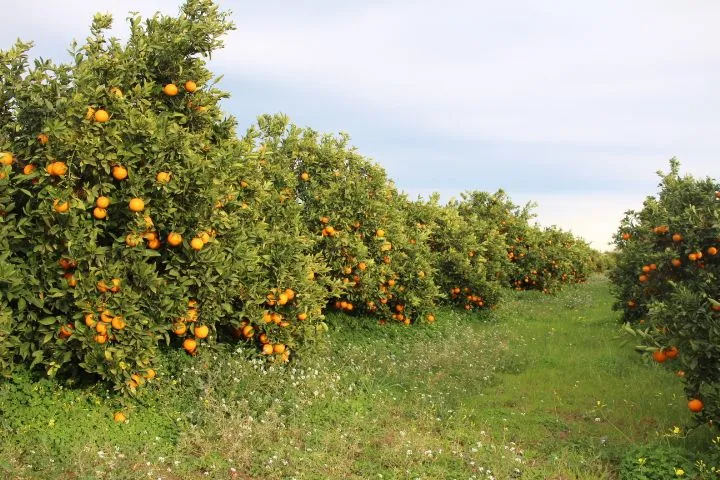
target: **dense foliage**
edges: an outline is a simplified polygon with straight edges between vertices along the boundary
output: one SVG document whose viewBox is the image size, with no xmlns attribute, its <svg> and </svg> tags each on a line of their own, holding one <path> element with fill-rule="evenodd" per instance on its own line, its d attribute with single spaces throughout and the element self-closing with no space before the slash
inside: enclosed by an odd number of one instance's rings
<svg viewBox="0 0 720 480">
<path fill-rule="evenodd" d="M 8 374 L 18 362 L 43 367 L 48 374 L 77 370 L 95 374 L 130 394 L 157 375 L 156 352 L 161 344 L 183 348 L 192 356 L 217 340 L 241 341 L 273 361 L 286 361 L 304 343 L 323 333 L 323 310 L 329 307 L 409 324 L 435 321 L 433 310 L 438 301 L 450 301 L 467 310 L 496 306 L 505 287 L 555 292 L 563 283 L 582 281 L 598 266 L 587 244 L 558 229 L 542 229 L 530 224 L 530 209 L 516 207 L 504 193 L 470 192 L 459 201 L 440 206 L 437 199 L 412 201 L 398 191 L 383 169 L 351 148 L 347 136 L 331 136 L 296 127 L 283 115 L 264 115 L 240 137 L 233 119 L 224 115 L 218 104 L 227 94 L 216 89 L 204 59 L 222 45 L 222 37 L 233 25 L 211 0 L 187 0 L 177 17 L 130 18 L 130 36 L 125 44 L 105 36 L 112 18 L 97 14 L 85 45 L 73 45 L 70 64 L 28 59 L 30 44 L 18 43 L 0 56 L 0 370 Z"/>
<path fill-rule="evenodd" d="M 699 179 L 680 175 L 678 162 L 672 159 L 668 174 L 661 173 L 660 192 L 646 199 L 642 210 L 628 212 L 616 235 L 616 265 L 611 274 L 617 301 L 615 308 L 623 312 L 623 319 L 642 340 L 655 361 L 672 365 L 684 382 L 690 409 L 706 420 L 716 420 L 720 412 L 720 287 L 720 260 L 717 255 L 720 242 L 720 185 L 713 178 Z"/>
</svg>

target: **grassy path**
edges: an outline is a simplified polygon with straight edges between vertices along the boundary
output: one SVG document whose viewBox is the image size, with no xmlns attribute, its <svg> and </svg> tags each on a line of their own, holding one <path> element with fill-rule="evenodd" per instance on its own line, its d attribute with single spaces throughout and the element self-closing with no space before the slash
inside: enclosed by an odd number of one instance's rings
<svg viewBox="0 0 720 480">
<path fill-rule="evenodd" d="M 621 341 L 606 283 L 601 278 L 553 297 L 527 292 L 515 294 L 493 314 L 469 315 L 444 310 L 437 325 L 429 327 L 378 326 L 368 321 L 330 315 L 331 339 L 288 367 L 271 367 L 228 351 L 208 352 L 193 360 L 173 351 L 164 358 L 164 381 L 146 389 L 141 405 L 126 408 L 130 422 L 120 426 L 109 420 L 119 401 L 97 386 L 64 386 L 52 380 L 33 381 L 23 376 L 0 386 L 0 471 L 10 478 L 148 478 L 179 479 L 196 478 L 263 479 L 284 478 L 591 479 L 616 478 L 616 462 L 629 448 L 662 439 L 672 427 L 690 422 L 680 384 L 671 372 L 645 361 Z"/>
</svg>

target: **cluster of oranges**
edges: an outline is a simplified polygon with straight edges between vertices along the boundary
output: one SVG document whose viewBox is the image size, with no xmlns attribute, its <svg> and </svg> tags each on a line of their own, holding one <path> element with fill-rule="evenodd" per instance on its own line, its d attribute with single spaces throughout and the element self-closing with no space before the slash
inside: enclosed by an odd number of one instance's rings
<svg viewBox="0 0 720 480">
<path fill-rule="evenodd" d="M 183 347 L 188 354 L 192 355 L 196 355 L 199 340 L 206 339 L 209 335 L 210 331 L 208 325 L 198 325 L 199 312 L 198 307 L 198 303 L 195 299 L 190 299 L 187 305 L 187 309 L 185 315 L 177 319 L 173 325 L 172 330 L 174 334 L 180 337 L 185 337 L 189 332 L 194 336 L 183 339 Z"/>
<path fill-rule="evenodd" d="M 468 311 L 474 308 L 481 308 L 486 305 L 484 299 L 467 287 L 463 288 L 457 286 L 450 289 L 450 293 L 451 299 L 457 302 L 464 302 L 463 308 Z"/>
</svg>

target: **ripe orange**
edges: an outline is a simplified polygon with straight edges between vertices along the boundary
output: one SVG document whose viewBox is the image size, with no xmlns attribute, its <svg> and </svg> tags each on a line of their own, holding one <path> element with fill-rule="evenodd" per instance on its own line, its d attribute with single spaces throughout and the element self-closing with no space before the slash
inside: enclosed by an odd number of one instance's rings
<svg viewBox="0 0 720 480">
<path fill-rule="evenodd" d="M 379 228 L 376 232 L 376 236 L 379 238 L 380 238 L 384 237 L 385 233 L 384 230 L 380 229 Z"/>
<path fill-rule="evenodd" d="M 688 407 L 692 412 L 697 413 L 703 410 L 704 406 L 703 402 L 701 400 L 697 399 L 691 399 L 688 403 Z"/>
<path fill-rule="evenodd" d="M 144 375 L 146 379 L 151 380 L 155 378 L 156 376 L 156 371 L 153 369 L 148 369 Z"/>
<path fill-rule="evenodd" d="M 97 323 L 95 319 L 94 314 L 90 313 L 87 313 L 84 317 L 84 321 L 86 326 L 90 328 L 94 328 L 96 324 Z"/>
<path fill-rule="evenodd" d="M 335 234 L 335 230 L 334 227 L 330 226 L 328 226 L 324 228 L 325 235 L 332 236 Z"/>
<path fill-rule="evenodd" d="M 112 293 L 116 293 L 120 291 L 121 287 L 121 280 L 118 278 L 113 278 L 112 281 L 113 286 L 109 288 Z"/>
<path fill-rule="evenodd" d="M 104 293 L 108 292 L 109 290 L 109 288 L 106 283 L 102 280 L 98 282 L 97 281 L 96 287 L 99 292 Z"/>
<path fill-rule="evenodd" d="M 109 119 L 109 115 L 107 111 L 102 109 L 98 109 L 100 110 L 95 111 L 94 116 L 95 121 L 99 123 L 104 123 L 108 121 Z"/>
<path fill-rule="evenodd" d="M 286 346 L 283 344 L 275 344 L 273 347 L 273 349 L 274 353 L 279 354 L 281 354 L 285 352 L 286 350 Z"/>
<path fill-rule="evenodd" d="M 114 317 L 111 323 L 113 329 L 121 330 L 125 328 L 126 324 L 122 316 L 118 316 Z"/>
<path fill-rule="evenodd" d="M 105 334 L 99 334 L 94 337 L 94 338 L 97 343 L 102 344 L 106 343 L 108 339 L 108 336 Z"/>
<path fill-rule="evenodd" d="M 56 161 L 48 165 L 46 170 L 49 175 L 54 176 L 64 176 L 67 172 L 67 166 L 64 162 Z"/>
<path fill-rule="evenodd" d="M 662 363 L 666 361 L 668 357 L 667 357 L 666 353 L 661 350 L 655 350 L 652 354 L 653 359 L 658 363 Z"/>
<path fill-rule="evenodd" d="M 642 267 L 642 271 L 645 273 L 651 272 L 649 271 L 651 270 L 650 266 L 646 265 Z"/>
<path fill-rule="evenodd" d="M 12 153 L 8 152 L 4 152 L 0 153 L 0 165 L 7 166 L 8 166 L 12 165 L 13 161 L 13 157 Z"/>
<path fill-rule="evenodd" d="M 190 245 L 194 250 L 198 251 L 202 249 L 204 245 L 204 243 L 201 238 L 196 237 L 191 240 Z"/>
<path fill-rule="evenodd" d="M 168 84 L 163 87 L 163 91 L 166 95 L 171 96 L 176 96 L 178 93 L 178 89 L 176 85 L 171 83 L 169 84 Z"/>
<path fill-rule="evenodd" d="M 682 265 L 682 261 L 681 260 L 676 258 L 671 260 L 671 265 L 672 263 L 673 267 L 679 267 Z"/>
<path fill-rule="evenodd" d="M 330 223 L 329 222 L 329 218 L 326 216 L 324 216 L 320 218 L 320 222 L 324 224 Z"/>
<path fill-rule="evenodd" d="M 197 341 L 191 338 L 188 338 L 183 341 L 183 347 L 188 353 L 192 353 L 196 351 L 197 345 Z"/>
<path fill-rule="evenodd" d="M 201 232 L 198 236 L 203 242 L 204 243 L 208 243 L 210 240 L 210 235 L 206 232 Z"/>
<path fill-rule="evenodd" d="M 307 319 L 307 314 L 303 312 L 298 314 L 297 317 L 298 320 L 303 321 Z"/>
<path fill-rule="evenodd" d="M 132 234 L 128 234 L 125 239 L 125 242 L 127 246 L 132 247 L 136 247 L 140 242 L 140 238 L 136 235 Z"/>
<path fill-rule="evenodd" d="M 24 166 L 23 170 L 23 174 L 28 175 L 29 175 L 36 170 L 36 166 L 32 164 L 27 164 L 29 165 Z"/>
<path fill-rule="evenodd" d="M 36 138 L 41 145 L 45 145 L 48 143 L 49 139 L 48 135 L 44 133 L 40 133 Z"/>
<path fill-rule="evenodd" d="M 285 293 L 281 293 L 278 297 L 278 304 L 282 306 L 283 305 L 287 304 L 288 300 L 289 300 L 287 295 Z"/>
<path fill-rule="evenodd" d="M 196 326 L 194 330 L 195 337 L 201 339 L 203 339 L 207 337 L 209 333 L 209 329 L 207 325 L 203 325 L 199 326 Z"/>
<path fill-rule="evenodd" d="M 102 322 L 107 323 L 111 323 L 111 322 L 114 317 L 110 311 L 109 310 L 105 310 L 101 312 L 100 318 Z"/>
<path fill-rule="evenodd" d="M 715 256 L 718 252 L 718 250 L 716 247 L 712 246 L 707 249 L 707 253 L 711 256 Z"/>
<path fill-rule="evenodd" d="M 161 244 L 160 240 L 156 238 L 149 240 L 147 244 L 148 248 L 153 249 L 151 250 L 156 250 L 160 248 Z"/>
<path fill-rule="evenodd" d="M 672 237 L 673 242 L 680 242 L 683 240 L 683 236 L 681 234 L 677 233 L 674 233 Z"/>
<path fill-rule="evenodd" d="M 93 216 L 97 219 L 102 219 L 106 218 L 107 214 L 106 210 L 104 208 L 96 207 L 93 211 Z"/>
<path fill-rule="evenodd" d="M 428 314 L 427 317 L 427 321 L 431 323 L 435 321 L 435 316 L 431 314 Z"/>
<path fill-rule="evenodd" d="M 168 172 L 160 171 L 162 172 L 158 172 L 156 176 L 156 180 L 158 183 L 165 184 L 169 182 L 172 175 Z"/>
<path fill-rule="evenodd" d="M 301 172 L 300 178 L 304 181 L 308 181 L 310 177 L 308 173 L 307 172 L 303 172 L 302 174 Z"/>
<path fill-rule="evenodd" d="M 622 234 L 622 239 L 625 240 L 629 240 L 631 238 L 631 234 L 626 232 Z"/>
<path fill-rule="evenodd" d="M 654 264 L 650 264 L 649 267 L 650 270 L 653 271 L 657 269 L 657 265 L 653 263 Z"/>
<path fill-rule="evenodd" d="M 56 212 L 60 213 L 64 213 L 68 211 L 70 206 L 68 202 L 63 202 L 58 199 L 55 199 L 53 203 L 53 207 Z"/>
<path fill-rule="evenodd" d="M 127 169 L 122 166 L 117 165 L 119 166 L 114 166 L 112 169 L 112 175 L 116 180 L 120 181 L 126 179 L 128 175 L 128 173 Z"/>
<path fill-rule="evenodd" d="M 136 197 L 136 198 L 131 199 L 129 203 L 129 209 L 134 212 L 140 212 L 144 210 L 145 206 L 144 201 L 141 199 Z"/>
<path fill-rule="evenodd" d="M 169 245 L 174 247 L 180 245 L 182 242 L 182 236 L 178 233 L 174 232 L 170 232 L 172 233 L 168 234 L 167 241 Z"/>
<path fill-rule="evenodd" d="M 103 196 L 101 196 L 96 199 L 96 206 L 100 208 L 107 209 L 109 206 L 111 202 L 109 197 Z"/>
<path fill-rule="evenodd" d="M 677 347 L 673 346 L 669 347 L 664 352 L 668 359 L 674 359 L 679 355 L 679 351 Z"/>
<path fill-rule="evenodd" d="M 196 91 L 197 89 L 197 85 L 194 81 L 190 80 L 189 80 L 185 82 L 184 87 L 184 88 L 187 92 L 192 93 Z"/>
<path fill-rule="evenodd" d="M 247 325 L 242 328 L 242 335 L 246 338 L 251 338 L 254 336 L 255 332 L 254 328 L 251 325 Z"/>
<path fill-rule="evenodd" d="M 127 419 L 127 417 L 121 412 L 116 412 L 113 417 L 114 421 L 118 423 L 122 423 L 126 421 Z"/>
<path fill-rule="evenodd" d="M 66 280 L 69 287 L 74 288 L 77 286 L 77 280 L 72 273 L 65 273 L 63 276 Z"/>
<path fill-rule="evenodd" d="M 107 325 L 104 323 L 97 323 L 95 327 L 96 332 L 101 335 L 106 335 L 107 333 Z"/>
<path fill-rule="evenodd" d="M 186 332 L 187 331 L 187 327 L 185 323 L 179 322 L 180 323 L 175 323 L 173 326 L 173 332 L 177 335 L 179 336 L 183 336 Z"/>
<path fill-rule="evenodd" d="M 688 255 L 688 259 L 691 261 L 696 261 L 698 258 L 696 253 L 691 253 L 689 254 Z"/>
<path fill-rule="evenodd" d="M 268 355 L 272 354 L 274 351 L 273 345 L 268 343 L 264 343 L 266 344 L 263 344 L 262 351 L 263 354 Z"/>
</svg>

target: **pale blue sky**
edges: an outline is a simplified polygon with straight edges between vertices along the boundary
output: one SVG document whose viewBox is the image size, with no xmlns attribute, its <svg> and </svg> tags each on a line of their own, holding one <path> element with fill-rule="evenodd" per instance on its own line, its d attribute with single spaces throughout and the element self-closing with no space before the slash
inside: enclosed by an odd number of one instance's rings
<svg viewBox="0 0 720 480">
<path fill-rule="evenodd" d="M 298 124 L 325 131 L 349 131 L 360 150 L 383 165 L 399 187 L 414 195 L 440 191 L 445 199 L 467 189 L 495 190 L 501 186 L 519 201 L 537 200 L 539 222 L 570 229 L 604 249 L 625 209 L 639 207 L 644 196 L 656 190 L 655 170 L 667 168 L 667 158 L 676 155 L 687 173 L 718 176 L 715 166 L 720 158 L 720 40 L 720 3 L 713 0 L 650 0 L 589 2 L 516 0 L 505 2 L 451 0 L 356 2 L 274 0 L 262 2 L 220 1 L 221 6 L 231 10 L 238 29 L 227 38 L 227 47 L 212 60 L 213 71 L 225 75 L 221 86 L 233 95 L 225 108 L 240 120 L 241 129 L 262 112 L 286 112 Z M 59 59 L 72 39 L 84 40 L 93 11 L 113 12 L 116 33 L 123 37 L 127 11 L 176 13 L 179 3 L 165 0 L 25 1 L 4 5 L 4 17 L 13 19 L 0 32 L 0 48 L 7 48 L 17 37 L 36 41 L 35 55 Z"/>
</svg>

